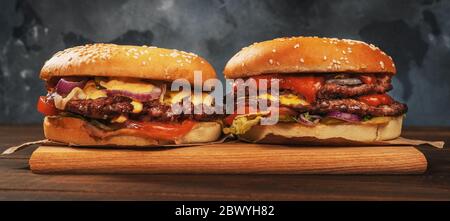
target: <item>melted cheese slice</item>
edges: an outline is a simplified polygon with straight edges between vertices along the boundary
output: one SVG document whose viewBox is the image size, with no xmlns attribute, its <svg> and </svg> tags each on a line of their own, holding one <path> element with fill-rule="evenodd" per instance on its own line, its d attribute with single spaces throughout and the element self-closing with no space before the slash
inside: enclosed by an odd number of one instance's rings
<svg viewBox="0 0 450 221">
<path fill-rule="evenodd" d="M 106 82 L 104 81 L 100 81 L 100 85 L 105 88 L 109 90 L 121 90 L 128 91 L 134 93 L 148 93 L 152 91 L 155 86 L 149 83 L 133 79 L 128 79 L 124 81 L 120 79 L 113 79 Z"/>
<path fill-rule="evenodd" d="M 97 89 L 97 88 L 94 82 L 93 81 L 88 81 L 83 89 L 83 91 L 86 95 L 86 99 L 95 99 L 103 97 L 107 97 L 105 90 L 101 90 Z"/>
<path fill-rule="evenodd" d="M 309 103 L 305 100 L 301 98 L 296 95 L 292 94 L 282 94 L 284 95 L 279 95 L 279 100 L 280 104 L 289 106 L 298 105 L 309 105 Z M 270 94 L 263 94 L 258 96 L 259 99 L 265 99 L 269 100 L 274 101 L 276 98 Z"/>
<path fill-rule="evenodd" d="M 122 115 L 120 115 L 120 116 L 116 118 L 111 120 L 112 123 L 122 123 L 128 120 L 128 118 L 126 116 Z"/>
<path fill-rule="evenodd" d="M 211 106 L 214 99 L 214 97 L 204 92 L 198 95 L 190 92 L 180 91 L 182 92 L 176 92 L 168 91 L 165 96 L 164 103 L 169 104 L 173 104 L 181 102 L 183 98 L 191 96 L 191 100 L 194 105 L 198 105 L 203 103 L 205 105 Z"/>
<path fill-rule="evenodd" d="M 132 101 L 131 104 L 133 107 L 133 111 L 131 112 L 136 113 L 140 113 L 143 109 L 143 104 L 141 102 L 137 101 Z"/>
</svg>

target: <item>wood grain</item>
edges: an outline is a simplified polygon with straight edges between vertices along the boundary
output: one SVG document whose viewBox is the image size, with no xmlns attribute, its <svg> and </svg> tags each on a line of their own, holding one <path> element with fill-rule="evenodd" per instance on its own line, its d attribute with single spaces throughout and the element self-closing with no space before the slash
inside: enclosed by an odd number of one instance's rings
<svg viewBox="0 0 450 221">
<path fill-rule="evenodd" d="M 335 147 L 331 148 L 319 147 L 293 147 L 237 143 L 230 144 L 219 144 L 206 146 L 151 150 L 99 149 L 41 146 L 33 153 L 29 161 L 31 169 L 34 173 L 115 174 L 416 174 L 425 173 L 427 166 L 427 161 L 423 154 L 412 146 L 358 147 Z"/>
<path fill-rule="evenodd" d="M 191 174 L 175 175 L 171 174 L 157 175 L 122 175 L 110 174 L 100 175 L 60 174 L 44 175 L 32 173 L 29 169 L 29 158 L 36 147 L 29 147 L 11 155 L 0 155 L 0 200 L 175 200 L 226 200 L 237 201 L 260 200 L 431 200 L 450 200 L 450 128 L 440 127 L 406 127 L 403 131 L 402 136 L 413 139 L 434 140 L 441 140 L 446 141 L 446 145 L 442 150 L 425 145 L 417 147 L 427 158 L 428 166 L 426 173 L 421 175 L 328 175 L 324 176 L 312 175 L 263 175 L 253 174 L 223 175 Z M 4 150 L 10 146 L 33 140 L 43 139 L 42 125 L 0 125 L 0 150 Z"/>
</svg>

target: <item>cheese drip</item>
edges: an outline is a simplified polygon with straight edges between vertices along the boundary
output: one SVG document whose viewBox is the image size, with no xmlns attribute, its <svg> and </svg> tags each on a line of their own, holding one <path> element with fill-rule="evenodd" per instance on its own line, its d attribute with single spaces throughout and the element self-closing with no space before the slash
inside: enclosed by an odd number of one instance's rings
<svg viewBox="0 0 450 221">
<path fill-rule="evenodd" d="M 100 81 L 100 85 L 108 90 L 116 90 L 127 91 L 138 94 L 143 93 L 147 93 L 151 92 L 154 88 L 155 86 L 152 84 L 138 80 L 134 79 L 112 79 L 108 81 Z"/>
<path fill-rule="evenodd" d="M 279 101 L 281 105 L 285 105 L 289 106 L 294 105 L 307 105 L 309 104 L 306 100 L 301 98 L 296 95 L 292 94 L 282 94 L 284 95 L 279 95 Z M 277 98 L 275 97 L 270 94 L 262 94 L 257 97 L 260 99 L 265 99 L 273 101 Z"/>
</svg>

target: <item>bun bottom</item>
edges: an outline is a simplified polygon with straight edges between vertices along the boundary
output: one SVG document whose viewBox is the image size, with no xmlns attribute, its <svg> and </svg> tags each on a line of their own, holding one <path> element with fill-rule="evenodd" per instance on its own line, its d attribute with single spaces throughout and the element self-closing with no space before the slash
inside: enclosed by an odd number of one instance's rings
<svg viewBox="0 0 450 221">
<path fill-rule="evenodd" d="M 100 129 L 86 121 L 81 119 L 69 117 L 59 117 L 45 117 L 43 125 L 45 137 L 52 141 L 66 143 L 72 146 L 91 146 L 144 147 L 178 144 L 188 144 L 212 142 L 217 140 L 221 135 L 221 124 L 214 122 L 200 122 L 195 125 L 191 131 L 181 138 L 174 140 L 160 140 L 151 138 L 142 134 L 132 129 L 121 129 L 113 131 L 105 131 Z"/>
<path fill-rule="evenodd" d="M 258 125 L 253 127 L 246 133 L 238 137 L 244 141 L 256 143 L 279 144 L 289 144 L 293 145 L 297 144 L 318 145 L 349 145 L 368 144 L 380 141 L 390 140 L 399 137 L 401 133 L 403 117 L 399 116 L 384 124 L 347 124 L 329 125 L 321 124 L 311 127 L 293 123 L 281 123 L 274 125 L 266 126 Z"/>
</svg>

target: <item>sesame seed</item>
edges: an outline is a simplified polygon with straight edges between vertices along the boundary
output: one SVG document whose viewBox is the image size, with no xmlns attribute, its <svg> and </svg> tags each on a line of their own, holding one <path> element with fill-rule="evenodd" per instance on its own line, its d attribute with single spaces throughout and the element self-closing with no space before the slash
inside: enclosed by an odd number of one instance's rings
<svg viewBox="0 0 450 221">
<path fill-rule="evenodd" d="M 342 52 L 345 56 L 346 52 L 344 49 Z"/>
<path fill-rule="evenodd" d="M 276 49 L 272 49 L 272 52 L 275 53 L 276 51 Z"/>
<path fill-rule="evenodd" d="M 378 49 L 375 45 L 371 44 L 368 46 L 374 51 Z"/>
<path fill-rule="evenodd" d="M 273 60 L 271 59 L 269 59 L 269 64 L 273 64 Z"/>
<path fill-rule="evenodd" d="M 323 59 L 325 62 L 327 60 L 327 56 L 324 56 Z"/>
<path fill-rule="evenodd" d="M 304 59 L 302 57 L 300 60 L 301 63 L 304 63 Z"/>
<path fill-rule="evenodd" d="M 299 48 L 301 46 L 297 43 L 298 44 L 294 45 L 294 48 Z"/>
<path fill-rule="evenodd" d="M 180 54 L 175 51 L 173 51 L 170 55 L 170 56 L 175 57 L 176 57 Z"/>
<path fill-rule="evenodd" d="M 385 69 L 385 66 L 383 61 L 380 61 L 380 65 L 382 69 Z"/>
</svg>

